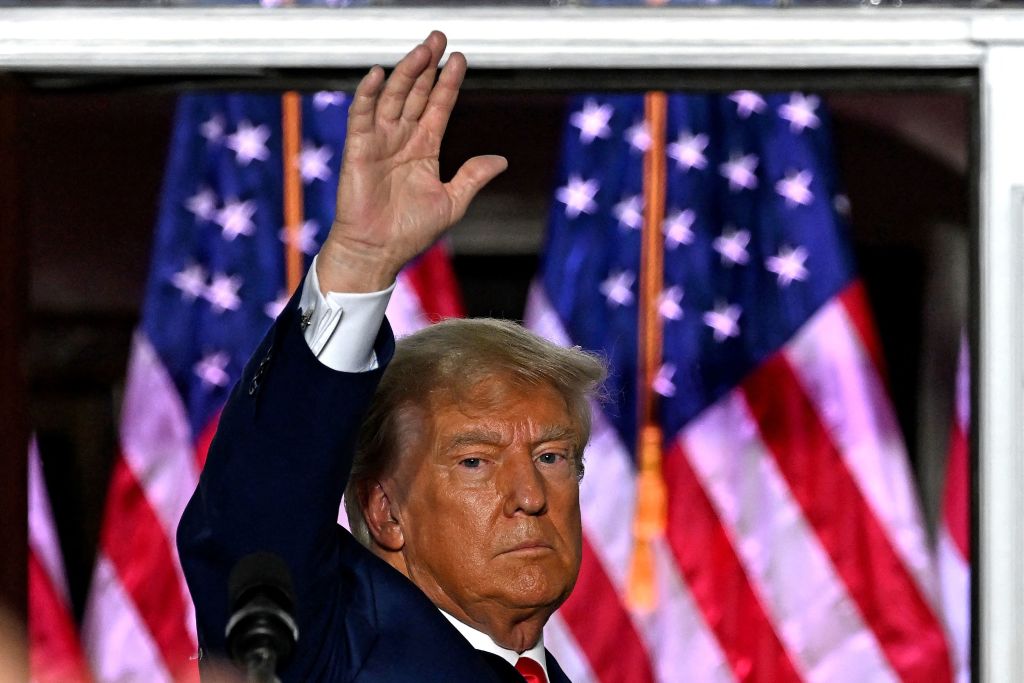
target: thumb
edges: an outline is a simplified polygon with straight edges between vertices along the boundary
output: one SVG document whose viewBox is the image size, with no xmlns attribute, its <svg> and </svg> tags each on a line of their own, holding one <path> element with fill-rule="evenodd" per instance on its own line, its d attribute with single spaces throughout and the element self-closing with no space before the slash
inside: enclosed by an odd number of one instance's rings
<svg viewBox="0 0 1024 683">
<path fill-rule="evenodd" d="M 471 158 L 464 163 L 450 182 L 445 185 L 453 205 L 452 212 L 452 223 L 456 222 L 463 217 L 469 205 L 478 192 L 489 182 L 508 167 L 508 162 L 504 157 L 496 155 L 484 155 Z"/>
</svg>

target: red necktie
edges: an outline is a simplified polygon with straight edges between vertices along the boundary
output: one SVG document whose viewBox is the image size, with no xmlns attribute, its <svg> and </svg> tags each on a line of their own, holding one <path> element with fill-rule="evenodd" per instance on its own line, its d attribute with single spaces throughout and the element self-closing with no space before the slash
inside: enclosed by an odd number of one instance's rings
<svg viewBox="0 0 1024 683">
<path fill-rule="evenodd" d="M 516 663 L 515 668 L 523 677 L 527 683 L 548 683 L 542 666 L 534 660 L 526 657 L 520 657 Z"/>
</svg>

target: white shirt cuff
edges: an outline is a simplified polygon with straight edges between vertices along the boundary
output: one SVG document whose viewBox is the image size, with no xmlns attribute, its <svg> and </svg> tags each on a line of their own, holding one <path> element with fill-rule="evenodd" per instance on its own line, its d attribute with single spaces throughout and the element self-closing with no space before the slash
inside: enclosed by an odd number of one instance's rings
<svg viewBox="0 0 1024 683">
<path fill-rule="evenodd" d="M 363 372 L 378 368 L 377 360 L 373 347 L 382 323 L 395 284 L 384 290 L 368 293 L 342 293 L 334 292 L 322 293 L 316 273 L 316 258 L 315 256 L 304 281 L 300 301 L 300 308 L 305 339 L 311 350 L 324 365 L 336 371 Z"/>
</svg>

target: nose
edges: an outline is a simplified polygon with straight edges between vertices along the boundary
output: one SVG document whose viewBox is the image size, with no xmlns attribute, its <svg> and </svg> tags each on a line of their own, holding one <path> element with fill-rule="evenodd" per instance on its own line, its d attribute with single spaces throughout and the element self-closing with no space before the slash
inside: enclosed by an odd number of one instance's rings
<svg viewBox="0 0 1024 683">
<path fill-rule="evenodd" d="M 546 511 L 547 503 L 545 482 L 536 467 L 531 454 L 527 453 L 504 458 L 499 473 L 499 480 L 504 498 L 504 513 L 508 518 L 520 513 L 533 516 L 541 514 Z"/>
</svg>

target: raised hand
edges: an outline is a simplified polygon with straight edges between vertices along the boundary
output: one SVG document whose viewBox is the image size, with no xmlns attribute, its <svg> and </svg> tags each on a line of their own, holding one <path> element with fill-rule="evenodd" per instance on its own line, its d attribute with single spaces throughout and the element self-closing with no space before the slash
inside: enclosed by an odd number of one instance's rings
<svg viewBox="0 0 1024 683">
<path fill-rule="evenodd" d="M 383 70 L 375 65 L 359 84 L 349 110 L 348 132 L 339 183 L 336 218 L 316 264 L 322 291 L 360 292 L 380 290 L 390 285 L 400 269 L 463 216 L 475 193 L 508 166 L 501 156 L 478 156 L 467 160 L 447 184 L 439 179 L 439 148 L 467 68 L 463 54 L 452 53 L 435 84 L 436 68 L 446 46 L 446 36 L 436 30 L 398 63 L 386 82 Z"/>
</svg>

